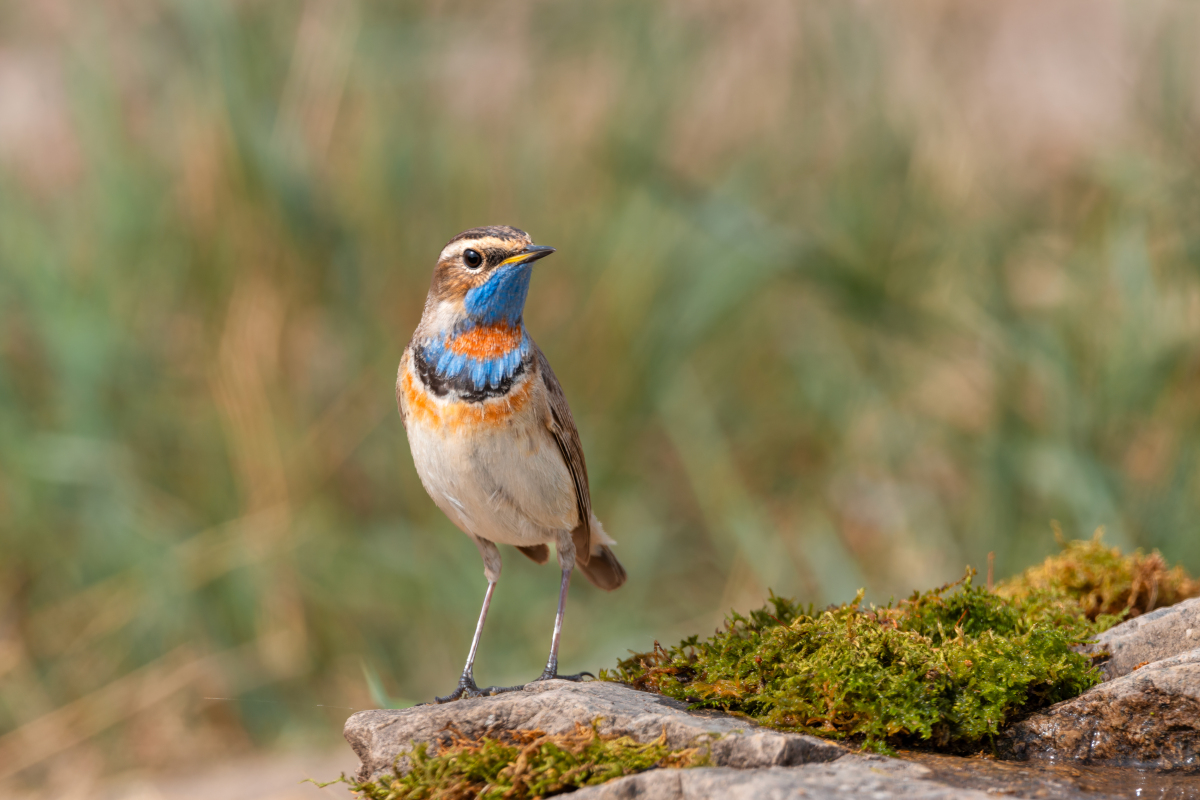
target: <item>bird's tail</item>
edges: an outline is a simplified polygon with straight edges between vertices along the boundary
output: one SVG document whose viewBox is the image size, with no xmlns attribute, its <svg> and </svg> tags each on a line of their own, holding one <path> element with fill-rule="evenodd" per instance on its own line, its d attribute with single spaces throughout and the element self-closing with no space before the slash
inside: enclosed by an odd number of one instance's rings
<svg viewBox="0 0 1200 800">
<path fill-rule="evenodd" d="M 592 584 L 601 589 L 609 591 L 615 590 L 625 582 L 627 578 L 625 570 L 616 557 L 611 548 L 606 545 L 600 545 L 592 550 L 591 556 L 586 564 L 581 561 L 576 561 L 576 566 Z"/>
<path fill-rule="evenodd" d="M 594 586 L 609 591 L 617 589 L 626 581 L 627 576 L 624 569 L 609 546 L 616 543 L 604 530 L 599 520 L 592 513 L 589 526 L 579 526 L 573 534 L 583 531 L 584 537 L 581 542 L 580 538 L 575 539 L 577 547 L 587 546 L 588 558 L 576 558 L 575 565 Z"/>
</svg>

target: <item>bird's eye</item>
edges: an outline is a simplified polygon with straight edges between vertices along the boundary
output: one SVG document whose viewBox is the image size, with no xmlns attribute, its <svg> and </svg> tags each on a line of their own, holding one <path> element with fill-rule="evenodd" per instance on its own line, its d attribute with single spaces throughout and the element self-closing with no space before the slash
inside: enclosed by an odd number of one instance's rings
<svg viewBox="0 0 1200 800">
<path fill-rule="evenodd" d="M 477 269 L 482 265 L 483 259 L 480 253 L 473 249 L 466 249 L 463 254 L 464 264 L 471 269 Z"/>
</svg>

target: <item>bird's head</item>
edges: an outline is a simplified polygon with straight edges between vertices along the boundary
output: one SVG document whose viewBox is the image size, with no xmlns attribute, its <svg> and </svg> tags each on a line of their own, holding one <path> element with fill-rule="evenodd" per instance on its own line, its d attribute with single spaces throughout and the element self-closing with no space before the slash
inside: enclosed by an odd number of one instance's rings
<svg viewBox="0 0 1200 800">
<path fill-rule="evenodd" d="M 474 325 L 520 327 L 533 263 L 556 251 L 551 247 L 534 245 L 526 232 L 508 226 L 495 226 L 470 229 L 453 237 L 442 250 L 435 268 L 425 312 L 425 323 L 429 333 Z"/>
</svg>

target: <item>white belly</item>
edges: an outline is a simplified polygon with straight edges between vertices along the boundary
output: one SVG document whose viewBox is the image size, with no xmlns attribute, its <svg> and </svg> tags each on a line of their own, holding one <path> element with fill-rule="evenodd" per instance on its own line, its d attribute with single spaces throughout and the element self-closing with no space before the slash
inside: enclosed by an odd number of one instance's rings
<svg viewBox="0 0 1200 800">
<path fill-rule="evenodd" d="M 570 531 L 579 521 L 573 484 L 558 447 L 549 432 L 536 423 L 534 409 L 528 408 L 510 425 L 446 435 L 442 429 L 430 429 L 410 419 L 406 429 L 417 472 L 432 499 L 460 529 L 471 535 L 497 543 L 523 546 L 556 541 L 557 531 Z"/>
</svg>

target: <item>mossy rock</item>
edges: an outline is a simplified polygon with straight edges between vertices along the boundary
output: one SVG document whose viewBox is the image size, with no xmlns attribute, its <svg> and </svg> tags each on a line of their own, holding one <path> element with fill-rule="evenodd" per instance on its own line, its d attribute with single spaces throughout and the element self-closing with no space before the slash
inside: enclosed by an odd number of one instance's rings
<svg viewBox="0 0 1200 800">
<path fill-rule="evenodd" d="M 1180 567 L 1169 569 L 1159 553 L 1125 555 L 1102 544 L 1099 531 L 1091 541 L 1064 542 L 1056 528 L 1063 551 L 992 591 L 976 586 L 972 569 L 963 580 L 881 607 L 863 607 L 861 591 L 854 602 L 817 611 L 772 595 L 769 605 L 746 616 L 731 614 L 723 630 L 702 642 L 696 635 L 672 647 L 634 655 L 601 676 L 709 708 L 742 715 L 774 728 L 860 742 L 864 748 L 886 752 L 896 745 L 931 745 L 942 750 L 963 751 L 989 744 L 1005 725 L 1047 705 L 1076 696 L 1102 680 L 1089 655 L 1078 652 L 1078 645 L 1123 619 L 1200 593 L 1200 582 L 1190 579 Z"/>
<path fill-rule="evenodd" d="M 1169 569 L 1159 553 L 1125 555 L 1102 544 L 1098 536 L 1089 542 L 1062 542 L 1062 552 L 991 591 L 975 585 L 972 569 L 962 580 L 880 607 L 864 605 L 862 592 L 849 604 L 817 610 L 774 595 L 763 609 L 729 616 L 723 630 L 702 642 L 696 635 L 668 649 L 655 642 L 652 652 L 633 655 L 600 677 L 688 702 L 694 707 L 725 711 L 777 729 L 849 741 L 882 753 L 907 744 L 960 753 L 990 746 L 1005 727 L 1039 709 L 1080 694 L 1102 681 L 1090 655 L 1078 651 L 1077 646 L 1119 621 L 1200 593 L 1200 585 L 1179 568 Z M 432 756 L 423 742 L 406 753 L 409 769 L 348 784 L 362 798 L 409 798 L 538 797 L 566 792 L 657 767 L 685 767 L 706 764 L 709 755 L 701 749 L 673 750 L 664 739 L 646 744 L 579 725 L 573 733 L 555 734 L 520 730 L 476 738 L 458 736 Z"/>
<path fill-rule="evenodd" d="M 1006 598 L 1019 599 L 1040 592 L 1062 594 L 1074 600 L 1089 619 L 1099 621 L 1104 628 L 1126 617 L 1134 617 L 1200 595 L 1200 580 L 1192 580 L 1180 566 L 1169 567 L 1158 550 L 1146 555 L 1140 549 L 1131 554 L 1123 554 L 1119 548 L 1106 546 L 1102 541 L 1103 530 L 1099 528 L 1091 540 L 1065 541 L 1056 524 L 1055 533 L 1062 550 L 1044 562 L 997 586 L 997 593 Z"/>
<path fill-rule="evenodd" d="M 1049 592 L 1030 592 L 1018 600 L 1008 600 L 974 585 L 972 571 L 963 580 L 883 607 L 863 607 L 861 591 L 853 603 L 816 612 L 775 596 L 769 606 L 745 616 L 733 614 L 724 630 L 704 641 L 694 636 L 674 647 L 631 656 L 603 676 L 705 707 L 743 715 L 775 728 L 861 742 L 865 748 L 886 752 L 894 744 L 923 742 L 950 749 L 972 747 L 998 734 L 1004 725 L 1018 715 L 1076 695 L 1101 681 L 1089 657 L 1071 649 L 1095 633 L 1098 625 L 1085 617 L 1077 604 Z"/>
<path fill-rule="evenodd" d="M 659 767 L 684 768 L 708 764 L 708 753 L 702 748 L 672 749 L 666 745 L 665 735 L 655 742 L 639 743 L 627 736 L 603 735 L 594 727 L 578 725 L 572 733 L 548 734 L 540 730 L 513 730 L 476 738 L 457 736 L 431 756 L 427 743 L 419 743 L 407 754 L 408 768 L 402 775 L 394 772 L 363 781 L 346 780 L 352 791 L 365 800 L 460 800 L 546 797 Z"/>
</svg>

